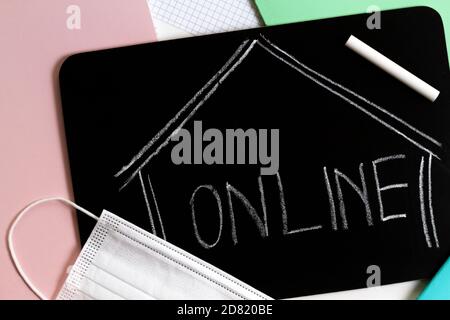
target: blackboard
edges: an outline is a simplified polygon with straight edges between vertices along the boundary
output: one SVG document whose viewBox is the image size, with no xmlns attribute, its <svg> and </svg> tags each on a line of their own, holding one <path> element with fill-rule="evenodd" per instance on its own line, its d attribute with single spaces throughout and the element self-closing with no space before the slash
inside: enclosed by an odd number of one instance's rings
<svg viewBox="0 0 450 320">
<path fill-rule="evenodd" d="M 271 296 L 281 298 L 363 287 L 370 285 L 372 271 L 379 268 L 381 285 L 431 276 L 450 253 L 450 183 L 447 153 L 450 120 L 449 75 L 442 23 L 436 11 L 422 7 L 382 12 L 381 30 L 371 30 L 366 27 L 367 14 L 132 46 L 74 55 L 65 60 L 60 71 L 61 95 L 75 201 L 95 212 L 107 209 L 224 270 Z M 432 103 L 354 53 L 343 45 L 352 33 L 441 91 L 439 98 Z M 92 228 L 90 220 L 79 218 L 79 225 L 83 242 Z"/>
</svg>

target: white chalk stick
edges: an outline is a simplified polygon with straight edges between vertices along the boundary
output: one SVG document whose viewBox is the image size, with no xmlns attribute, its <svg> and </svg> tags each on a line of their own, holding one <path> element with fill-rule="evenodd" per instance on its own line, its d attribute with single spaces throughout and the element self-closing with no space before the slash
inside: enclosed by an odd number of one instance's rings
<svg viewBox="0 0 450 320">
<path fill-rule="evenodd" d="M 352 50 L 377 66 L 402 82 L 428 99 L 433 102 L 436 100 L 440 93 L 439 91 L 397 64 L 352 35 L 351 35 L 345 45 Z"/>
</svg>

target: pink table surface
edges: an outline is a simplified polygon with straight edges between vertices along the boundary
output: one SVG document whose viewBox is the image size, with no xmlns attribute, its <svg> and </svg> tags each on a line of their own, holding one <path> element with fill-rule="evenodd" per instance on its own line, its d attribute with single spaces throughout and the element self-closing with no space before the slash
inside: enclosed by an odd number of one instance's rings
<svg viewBox="0 0 450 320">
<path fill-rule="evenodd" d="M 20 278 L 11 262 L 7 248 L 7 230 L 16 214 L 31 201 L 42 197 L 57 196 L 72 198 L 70 177 L 58 89 L 57 75 L 59 66 L 64 57 L 76 52 L 153 41 L 155 37 L 149 11 L 145 0 L 39 0 L 0 0 L 0 239 L 0 299 L 32 299 L 36 298 Z M 65 278 L 65 270 L 74 260 L 80 249 L 74 214 L 72 210 L 60 203 L 50 203 L 34 209 L 32 214 L 24 219 L 17 229 L 15 240 L 18 255 L 28 275 L 39 288 L 50 297 L 54 297 Z M 81 30 L 69 30 L 66 26 L 67 15 L 66 8 L 70 5 L 78 5 L 81 10 Z"/>
</svg>

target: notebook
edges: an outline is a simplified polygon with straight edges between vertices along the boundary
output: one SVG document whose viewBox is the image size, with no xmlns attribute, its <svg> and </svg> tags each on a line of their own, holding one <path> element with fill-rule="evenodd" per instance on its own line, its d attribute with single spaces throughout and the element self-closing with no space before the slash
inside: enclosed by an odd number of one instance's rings
<svg viewBox="0 0 450 320">
<path fill-rule="evenodd" d="M 252 28 L 260 26 L 259 16 L 252 0 L 223 0 L 219 1 L 211 0 L 147 0 L 154 19 L 171 25 L 193 35 L 199 35 Z"/>
</svg>

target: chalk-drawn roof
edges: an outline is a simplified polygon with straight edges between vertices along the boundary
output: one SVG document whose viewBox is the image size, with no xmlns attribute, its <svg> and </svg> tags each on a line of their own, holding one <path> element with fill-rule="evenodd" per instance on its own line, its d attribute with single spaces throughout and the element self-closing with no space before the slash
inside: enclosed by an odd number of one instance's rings
<svg viewBox="0 0 450 320">
<path fill-rule="evenodd" d="M 284 50 L 274 44 L 262 35 L 256 39 L 243 41 L 233 54 L 220 69 L 179 111 L 131 160 L 116 173 L 115 177 L 126 177 L 121 189 L 131 182 L 148 163 L 155 156 L 170 142 L 170 138 L 189 121 L 198 110 L 214 93 L 218 88 L 241 63 L 245 61 L 251 51 L 257 46 L 263 49 L 276 59 L 290 67 L 301 75 L 343 100 L 356 109 L 409 142 L 419 149 L 440 160 L 440 157 L 430 148 L 443 148 L 441 143 L 390 112 L 382 107 L 309 67 Z M 372 113 L 376 110 L 382 113 L 386 120 Z M 425 143 L 420 143 L 410 136 L 420 137 Z"/>
</svg>

